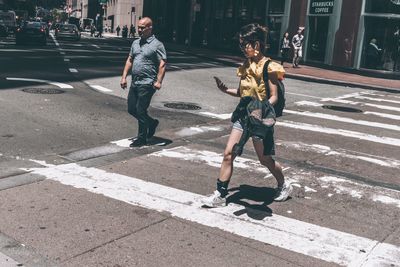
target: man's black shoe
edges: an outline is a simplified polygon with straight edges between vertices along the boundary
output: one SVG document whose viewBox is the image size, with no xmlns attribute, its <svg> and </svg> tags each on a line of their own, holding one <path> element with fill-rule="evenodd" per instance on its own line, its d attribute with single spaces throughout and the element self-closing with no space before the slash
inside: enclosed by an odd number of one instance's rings
<svg viewBox="0 0 400 267">
<path fill-rule="evenodd" d="M 147 144 L 146 140 L 141 139 L 137 139 L 133 141 L 130 145 L 130 147 L 139 147 L 143 146 Z"/>
<path fill-rule="evenodd" d="M 159 124 L 159 121 L 156 119 L 155 118 L 154 124 L 150 127 L 149 127 L 147 135 L 147 138 L 152 138 L 154 136 L 156 129 Z"/>
</svg>

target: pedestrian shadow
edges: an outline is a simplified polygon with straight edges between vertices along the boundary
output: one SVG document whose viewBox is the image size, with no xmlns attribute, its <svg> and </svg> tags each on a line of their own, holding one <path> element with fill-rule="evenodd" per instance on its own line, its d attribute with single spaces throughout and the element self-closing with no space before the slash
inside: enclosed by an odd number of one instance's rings
<svg viewBox="0 0 400 267">
<path fill-rule="evenodd" d="M 267 187 L 258 187 L 247 185 L 239 185 L 241 186 L 229 189 L 229 191 L 234 193 L 227 198 L 227 203 L 234 203 L 243 206 L 244 208 L 240 210 L 234 212 L 234 216 L 240 216 L 246 214 L 251 218 L 257 220 L 262 220 L 266 217 L 272 216 L 273 211 L 267 206 L 274 201 L 275 189 Z M 249 203 L 251 202 L 262 202 L 259 204 Z"/>
</svg>

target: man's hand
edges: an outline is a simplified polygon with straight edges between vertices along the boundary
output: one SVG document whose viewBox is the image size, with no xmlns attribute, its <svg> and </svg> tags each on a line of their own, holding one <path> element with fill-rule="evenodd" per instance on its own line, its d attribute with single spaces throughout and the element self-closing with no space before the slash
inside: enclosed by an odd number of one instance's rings
<svg viewBox="0 0 400 267">
<path fill-rule="evenodd" d="M 157 81 L 153 83 L 153 87 L 157 90 L 160 90 L 161 88 L 161 83 Z"/>
<path fill-rule="evenodd" d="M 122 77 L 120 83 L 121 88 L 123 89 L 127 88 L 127 83 L 126 78 Z"/>
</svg>

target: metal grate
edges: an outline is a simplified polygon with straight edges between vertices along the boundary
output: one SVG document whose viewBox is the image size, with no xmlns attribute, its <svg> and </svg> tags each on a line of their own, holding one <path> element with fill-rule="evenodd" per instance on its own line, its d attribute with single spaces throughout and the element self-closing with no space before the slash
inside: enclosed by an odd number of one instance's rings
<svg viewBox="0 0 400 267">
<path fill-rule="evenodd" d="M 200 110 L 201 108 L 201 107 L 195 104 L 182 102 L 171 102 L 173 103 L 168 103 L 164 104 L 165 107 L 174 109 L 187 110 Z"/>
<path fill-rule="evenodd" d="M 341 106 L 327 105 L 326 105 L 321 106 L 325 109 L 328 109 L 337 111 L 346 112 L 360 113 L 364 112 L 362 110 L 354 108 Z"/>
<path fill-rule="evenodd" d="M 34 94 L 61 94 L 65 92 L 65 91 L 58 89 L 54 89 L 48 88 L 50 89 L 40 88 L 29 88 L 25 89 L 22 89 L 23 92 Z"/>
</svg>

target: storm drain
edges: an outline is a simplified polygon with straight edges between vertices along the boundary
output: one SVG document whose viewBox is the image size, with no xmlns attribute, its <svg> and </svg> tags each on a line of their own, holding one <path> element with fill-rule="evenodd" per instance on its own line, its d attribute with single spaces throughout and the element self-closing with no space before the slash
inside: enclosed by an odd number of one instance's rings
<svg viewBox="0 0 400 267">
<path fill-rule="evenodd" d="M 337 111 L 346 112 L 360 113 L 364 112 L 362 110 L 354 108 L 341 106 L 329 105 L 324 105 L 322 106 L 324 109 L 328 109 Z"/>
<path fill-rule="evenodd" d="M 164 104 L 165 107 L 173 109 L 186 110 L 200 110 L 201 108 L 201 107 L 195 104 L 182 102 L 174 102 L 172 103 L 168 103 Z"/>
<path fill-rule="evenodd" d="M 35 94 L 61 94 L 65 92 L 65 91 L 59 89 L 55 89 L 47 88 L 49 89 L 43 88 L 29 88 L 25 89 L 22 89 L 23 92 Z"/>
</svg>

